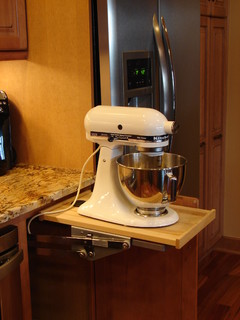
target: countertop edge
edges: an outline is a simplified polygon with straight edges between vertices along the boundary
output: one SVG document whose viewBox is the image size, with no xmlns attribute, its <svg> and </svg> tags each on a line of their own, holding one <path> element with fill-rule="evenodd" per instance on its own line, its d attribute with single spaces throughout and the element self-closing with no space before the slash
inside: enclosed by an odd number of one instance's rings
<svg viewBox="0 0 240 320">
<path fill-rule="evenodd" d="M 25 214 L 27 214 L 38 209 L 41 210 L 47 206 L 48 207 L 54 205 L 54 202 L 61 200 L 62 198 L 74 196 L 74 193 L 76 193 L 78 189 L 78 185 L 76 184 L 71 186 L 63 187 L 59 190 L 54 191 L 49 194 L 44 194 L 37 199 L 36 200 L 32 200 L 26 204 L 22 204 L 18 206 L 14 206 L 1 213 L 0 211 L 0 224 L 5 224 Z M 90 178 L 88 178 L 84 181 L 82 183 L 81 189 L 86 189 L 84 188 L 90 187 L 94 184 L 95 180 L 94 176 Z"/>
</svg>

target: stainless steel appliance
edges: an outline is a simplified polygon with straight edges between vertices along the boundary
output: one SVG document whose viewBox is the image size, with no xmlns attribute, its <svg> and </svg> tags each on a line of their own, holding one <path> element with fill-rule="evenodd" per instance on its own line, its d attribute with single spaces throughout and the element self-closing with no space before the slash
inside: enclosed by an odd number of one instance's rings
<svg viewBox="0 0 240 320">
<path fill-rule="evenodd" d="M 8 99 L 7 95 L 4 91 L 0 90 L 0 175 L 6 174 L 7 170 L 11 169 L 14 163 L 14 152 L 11 141 L 11 132 L 10 117 Z"/>
<path fill-rule="evenodd" d="M 0 319 L 4 320 L 8 320 L 12 319 L 17 320 L 23 320 L 22 311 L 22 296 L 21 291 L 20 268 L 20 264 L 23 259 L 23 251 L 18 249 L 18 234 L 17 227 L 13 226 L 8 226 L 0 229 Z"/>
<path fill-rule="evenodd" d="M 186 195 L 199 197 L 199 112 L 200 108 L 199 81 L 199 59 L 200 15 L 199 16 L 200 5 L 198 0 L 185 0 L 181 1 L 173 0 L 92 0 L 93 14 L 93 40 L 95 105 L 131 106 L 155 108 L 164 114 L 168 120 L 175 120 L 180 126 L 178 134 L 173 140 L 171 147 L 171 152 L 185 156 L 188 160 L 188 173 L 182 192 Z"/>
</svg>

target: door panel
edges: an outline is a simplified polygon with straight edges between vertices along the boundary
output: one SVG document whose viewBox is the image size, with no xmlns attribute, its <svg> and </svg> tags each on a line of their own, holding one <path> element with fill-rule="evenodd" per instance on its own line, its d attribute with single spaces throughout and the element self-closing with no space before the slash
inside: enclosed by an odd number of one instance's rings
<svg viewBox="0 0 240 320">
<path fill-rule="evenodd" d="M 27 50 L 27 44 L 26 21 L 25 0 L 1 0 L 0 3 L 0 50 L 12 51 L 13 50 Z"/>
</svg>

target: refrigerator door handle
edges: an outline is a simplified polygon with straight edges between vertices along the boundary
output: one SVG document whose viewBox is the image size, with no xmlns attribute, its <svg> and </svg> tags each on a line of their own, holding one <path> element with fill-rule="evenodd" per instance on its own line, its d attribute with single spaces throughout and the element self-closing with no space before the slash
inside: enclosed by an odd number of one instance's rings
<svg viewBox="0 0 240 320">
<path fill-rule="evenodd" d="M 168 35 L 166 26 L 163 17 L 161 17 L 161 22 L 163 30 L 163 40 L 162 38 L 161 31 L 157 19 L 156 15 L 154 13 L 153 18 L 153 26 L 154 36 L 157 48 L 162 77 L 163 97 L 163 109 L 162 111 L 168 120 L 175 120 L 176 97 L 175 92 L 175 75 L 173 67 L 172 58 Z M 167 50 L 168 55 L 165 54 Z M 164 45 L 164 44 L 166 45 L 166 50 Z"/>
<path fill-rule="evenodd" d="M 172 53 L 169 40 L 167 28 L 165 22 L 164 17 L 161 17 L 161 21 L 163 32 L 163 38 L 167 48 L 168 58 L 170 71 L 171 75 L 172 91 L 172 100 L 173 98 L 172 104 L 173 102 L 172 106 L 174 111 L 174 115 L 175 115 L 176 103 L 176 79 L 175 72 L 173 64 L 173 60 Z"/>
</svg>

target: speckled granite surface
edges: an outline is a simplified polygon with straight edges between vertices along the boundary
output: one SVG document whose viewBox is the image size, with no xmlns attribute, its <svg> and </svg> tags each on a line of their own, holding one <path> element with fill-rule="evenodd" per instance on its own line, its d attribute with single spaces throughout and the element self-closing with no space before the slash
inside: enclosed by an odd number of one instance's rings
<svg viewBox="0 0 240 320">
<path fill-rule="evenodd" d="M 22 214 L 24 214 L 64 197 L 76 191 L 78 186 L 80 175 L 80 171 L 76 170 L 68 169 L 46 167 L 26 165 L 18 165 L 11 170 L 10 169 L 6 175 L 0 177 L 0 223 L 6 222 Z M 88 186 L 94 183 L 94 177 L 93 173 L 85 172 L 83 178 L 82 187 Z"/>
</svg>

